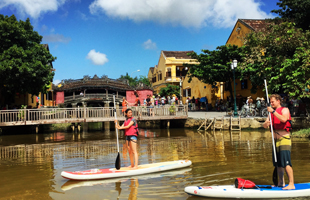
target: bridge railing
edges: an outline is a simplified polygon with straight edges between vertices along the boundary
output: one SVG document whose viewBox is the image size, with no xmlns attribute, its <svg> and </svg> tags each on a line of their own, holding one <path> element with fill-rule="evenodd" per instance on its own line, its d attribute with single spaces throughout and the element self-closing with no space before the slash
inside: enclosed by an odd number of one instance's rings
<svg viewBox="0 0 310 200">
<path fill-rule="evenodd" d="M 65 96 L 64 99 L 66 101 L 78 100 L 87 99 L 95 99 L 97 98 L 102 99 L 106 99 L 113 100 L 113 94 L 108 94 L 108 95 L 104 93 L 90 93 L 88 94 L 78 95 L 72 96 L 74 95 L 69 96 Z M 117 99 L 121 99 L 126 96 L 120 95 L 119 95 L 115 98 Z"/>
<path fill-rule="evenodd" d="M 1 110 L 0 111 L 0 126 L 20 125 L 35 124 L 44 124 L 72 122 L 76 121 L 77 122 L 90 120 L 94 122 L 95 121 L 113 121 L 115 117 L 114 114 L 114 109 L 111 107 L 79 107 L 75 108 L 51 108 L 29 109 Z M 144 106 L 137 106 L 127 107 L 132 109 L 134 118 L 135 117 L 142 120 L 145 119 L 153 119 L 157 120 L 162 119 L 166 119 L 180 117 L 187 117 L 188 113 L 188 106 L 173 106 L 167 105 L 165 106 L 148 107 Z M 116 108 L 117 118 L 123 119 L 124 115 L 124 110 L 121 108 Z"/>
</svg>

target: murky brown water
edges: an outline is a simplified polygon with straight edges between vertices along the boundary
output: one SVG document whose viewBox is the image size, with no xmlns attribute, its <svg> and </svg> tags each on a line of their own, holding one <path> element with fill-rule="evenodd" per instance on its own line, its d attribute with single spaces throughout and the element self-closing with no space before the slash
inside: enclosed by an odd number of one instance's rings
<svg viewBox="0 0 310 200">
<path fill-rule="evenodd" d="M 65 133 L 61 132 L 44 134 L 12 135 L 6 135 L 0 136 L 0 200 L 7 199 L 144 199 L 203 199 L 198 197 L 193 197 L 184 193 L 184 187 L 191 185 L 210 185 L 233 184 L 235 178 L 240 177 L 251 180 L 258 184 L 272 184 L 271 137 L 269 132 L 249 131 L 236 132 L 232 133 L 228 132 L 200 132 L 191 130 L 176 129 L 164 130 L 140 130 L 139 145 L 139 160 L 141 164 L 184 159 L 190 159 L 193 164 L 189 168 L 161 173 L 133 177 L 94 181 L 68 181 L 60 176 L 61 170 L 73 171 L 94 168 L 113 168 L 117 153 L 115 132 Z M 310 141 L 306 139 L 293 139 L 292 154 L 292 160 L 295 178 L 295 182 L 310 182 L 309 162 L 310 158 Z M 129 159 L 121 144 L 121 155 L 122 165 L 129 165 Z"/>
</svg>

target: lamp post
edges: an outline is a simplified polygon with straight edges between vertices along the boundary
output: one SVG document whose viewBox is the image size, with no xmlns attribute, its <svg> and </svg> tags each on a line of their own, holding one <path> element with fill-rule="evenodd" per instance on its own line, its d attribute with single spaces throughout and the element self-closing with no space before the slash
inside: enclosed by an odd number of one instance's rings
<svg viewBox="0 0 310 200">
<path fill-rule="evenodd" d="M 235 68 L 237 68 L 237 60 L 233 60 L 231 64 L 231 69 L 233 70 L 234 86 L 234 116 L 238 116 L 236 101 L 236 90 L 235 86 L 236 88 L 235 83 Z"/>
<path fill-rule="evenodd" d="M 130 77 L 132 77 L 132 74 L 136 72 L 140 72 L 139 68 L 137 71 L 132 72 Z"/>
</svg>

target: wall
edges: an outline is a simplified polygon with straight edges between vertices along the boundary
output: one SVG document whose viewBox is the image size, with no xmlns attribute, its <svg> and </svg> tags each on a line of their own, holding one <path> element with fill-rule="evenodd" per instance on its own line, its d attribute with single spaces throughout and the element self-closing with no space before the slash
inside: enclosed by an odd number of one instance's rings
<svg viewBox="0 0 310 200">
<path fill-rule="evenodd" d="M 63 103 L 64 103 L 64 91 L 60 91 L 62 92 L 56 92 L 56 105 Z"/>
<path fill-rule="evenodd" d="M 147 96 L 148 95 L 154 96 L 153 95 L 153 91 L 148 89 L 144 89 L 146 90 L 137 90 L 136 92 L 139 98 L 141 105 L 143 104 L 145 98 L 146 100 Z M 136 96 L 134 91 L 132 90 L 128 91 L 126 91 L 126 100 L 128 101 L 129 105 L 129 106 L 133 106 L 135 102 Z"/>
<path fill-rule="evenodd" d="M 190 98 L 194 97 L 196 98 L 207 97 L 208 101 L 208 103 L 213 105 L 214 106 L 216 98 L 220 98 L 220 90 L 212 87 L 210 84 L 205 84 L 200 81 L 197 78 L 193 78 L 191 82 L 189 84 L 188 79 L 190 79 L 186 76 L 183 82 L 182 87 L 182 96 L 183 94 L 183 89 L 191 88 L 191 94 Z M 182 99 L 184 103 L 186 101 L 186 97 L 185 98 L 184 95 Z"/>
<path fill-rule="evenodd" d="M 158 94 L 160 90 L 160 88 L 165 87 L 166 87 L 165 76 L 166 78 L 166 66 L 165 62 L 166 62 L 164 57 L 162 53 L 161 52 L 157 67 L 154 68 L 153 74 L 157 75 L 156 76 L 156 82 L 154 83 L 152 83 L 152 85 L 154 89 L 154 93 L 156 93 Z M 161 71 L 162 75 L 162 80 L 158 80 L 158 75 Z"/>
<path fill-rule="evenodd" d="M 230 44 L 231 45 L 236 45 L 240 47 L 243 46 L 243 38 L 249 33 L 252 31 L 254 31 L 239 21 L 238 20 L 233 30 L 232 31 L 230 36 L 228 40 L 227 41 L 226 45 Z M 262 89 L 258 89 L 258 90 L 255 94 L 251 93 L 251 91 L 252 85 L 250 80 L 247 80 L 248 89 L 241 89 L 241 82 L 240 80 L 236 80 L 236 94 L 240 94 L 244 97 L 246 97 L 251 96 L 254 100 L 258 97 L 264 97 L 266 96 L 265 91 L 264 93 Z M 226 97 L 231 95 L 229 91 L 225 91 L 224 95 L 224 99 L 228 98 Z M 232 91 L 234 94 L 234 87 L 232 82 Z M 241 28 L 238 30 L 236 29 Z"/>
<path fill-rule="evenodd" d="M 252 30 L 242 23 L 238 21 L 235 26 L 231 33 L 230 37 L 229 38 L 226 43 L 226 45 L 230 44 L 232 45 L 236 45 L 240 47 L 244 45 L 243 44 L 242 37 L 243 39 L 246 35 L 247 34 L 251 32 Z M 238 30 L 236 29 L 241 28 Z"/>
</svg>

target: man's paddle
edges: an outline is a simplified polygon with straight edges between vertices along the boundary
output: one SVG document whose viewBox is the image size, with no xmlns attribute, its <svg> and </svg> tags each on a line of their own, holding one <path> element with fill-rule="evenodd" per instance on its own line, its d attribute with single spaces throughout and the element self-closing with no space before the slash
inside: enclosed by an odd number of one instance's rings
<svg viewBox="0 0 310 200">
<path fill-rule="evenodd" d="M 278 186 L 278 180 L 277 165 L 277 161 L 276 150 L 274 137 L 272 121 L 271 115 L 269 112 L 269 117 L 271 129 L 272 138 L 273 146 L 273 150 L 275 165 L 276 165 L 273 172 L 273 182 L 275 186 Z M 268 92 L 267 83 L 266 78 L 264 79 L 266 94 L 267 103 L 268 105 L 266 106 L 270 106 Z"/>
<path fill-rule="evenodd" d="M 117 147 L 118 153 L 115 164 L 115 167 L 118 171 L 121 167 L 121 163 L 119 151 L 119 145 L 118 134 L 118 130 L 119 129 L 115 128 L 117 141 Z M 113 95 L 114 107 L 114 112 L 116 123 L 117 126 L 117 121 L 116 108 L 115 99 L 115 95 Z"/>
</svg>

